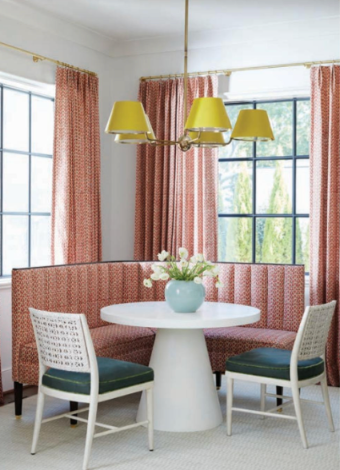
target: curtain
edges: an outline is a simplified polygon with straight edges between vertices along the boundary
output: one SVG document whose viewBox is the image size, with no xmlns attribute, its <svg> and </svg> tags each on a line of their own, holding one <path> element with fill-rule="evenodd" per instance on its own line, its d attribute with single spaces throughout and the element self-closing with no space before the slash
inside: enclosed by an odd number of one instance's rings
<svg viewBox="0 0 340 470">
<path fill-rule="evenodd" d="M 153 147 L 149 145 L 139 145 L 137 152 L 135 229 L 135 239 L 134 258 L 140 260 L 155 260 L 159 252 L 164 249 L 174 255 L 178 254 L 179 247 L 183 246 L 187 248 L 190 254 L 203 253 L 210 260 L 217 261 L 217 170 L 218 158 L 216 149 L 192 149 L 184 154 L 177 146 Z M 183 105 L 184 83 L 183 79 L 166 80 L 141 82 L 139 92 L 139 100 L 143 103 L 145 110 L 149 117 L 157 138 L 174 140 L 183 134 Z M 217 77 L 198 77 L 188 79 L 188 112 L 195 97 L 212 97 L 217 95 Z"/>
<path fill-rule="evenodd" d="M 326 358 L 329 383 L 334 386 L 340 386 L 339 367 L 340 363 L 339 306 L 339 289 L 340 267 L 339 263 L 340 249 L 340 66 L 324 67 L 312 67 L 311 74 L 311 151 L 310 160 L 311 170 L 310 179 L 311 189 L 310 226 L 310 299 L 311 305 L 321 304 L 336 299 L 337 305 L 327 345 Z"/>
<path fill-rule="evenodd" d="M 57 68 L 56 77 L 55 120 L 53 169 L 52 210 L 52 264 L 68 264 L 82 262 L 95 262 L 101 260 L 101 226 L 100 203 L 100 144 L 98 90 L 98 81 L 97 77 L 65 68 Z"/>
</svg>

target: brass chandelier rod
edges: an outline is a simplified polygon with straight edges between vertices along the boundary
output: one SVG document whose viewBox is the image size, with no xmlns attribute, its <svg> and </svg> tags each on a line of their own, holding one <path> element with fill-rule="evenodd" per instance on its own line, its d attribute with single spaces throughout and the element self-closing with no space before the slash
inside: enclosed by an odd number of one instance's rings
<svg viewBox="0 0 340 470">
<path fill-rule="evenodd" d="M 236 68 L 225 69 L 194 72 L 186 73 L 187 77 L 191 77 L 211 75 L 223 75 L 230 76 L 232 73 L 237 72 L 261 70 L 299 66 L 303 66 L 307 68 L 318 65 L 336 64 L 340 64 L 340 59 L 336 59 L 334 60 L 327 60 L 315 61 L 303 62 L 280 64 L 259 66 Z M 169 74 L 150 76 L 144 76 L 140 77 L 140 81 L 145 81 L 150 80 L 161 79 L 180 78 L 185 77 L 185 73 L 177 73 L 173 74 Z"/>
<path fill-rule="evenodd" d="M 75 70 L 92 76 L 96 76 L 98 75 L 94 72 L 84 69 L 53 59 L 44 56 L 36 53 L 31 52 L 21 48 L 2 42 L 0 42 L 0 46 L 1 46 L 32 56 L 34 62 L 45 61 L 47 61 L 55 64 L 59 66 Z"/>
</svg>

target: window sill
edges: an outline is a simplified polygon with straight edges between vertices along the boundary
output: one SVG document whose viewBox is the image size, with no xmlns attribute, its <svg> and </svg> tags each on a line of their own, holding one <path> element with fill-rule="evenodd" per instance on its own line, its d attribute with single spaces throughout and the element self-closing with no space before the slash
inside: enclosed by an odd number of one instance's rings
<svg viewBox="0 0 340 470">
<path fill-rule="evenodd" d="M 0 279 L 0 290 L 6 289 L 10 289 L 11 288 L 12 280 L 10 277 L 8 278 L 4 278 Z"/>
</svg>

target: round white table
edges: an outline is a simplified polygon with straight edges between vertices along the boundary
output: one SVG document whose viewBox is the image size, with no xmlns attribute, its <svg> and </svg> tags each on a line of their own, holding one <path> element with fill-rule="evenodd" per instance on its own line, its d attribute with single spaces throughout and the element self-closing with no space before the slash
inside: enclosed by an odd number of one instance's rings
<svg viewBox="0 0 340 470">
<path fill-rule="evenodd" d="M 139 302 L 113 305 L 101 308 L 101 318 L 108 322 L 133 326 L 158 328 L 149 366 L 154 370 L 155 379 L 154 386 L 154 426 L 156 430 L 178 432 L 185 432 L 202 431 L 219 426 L 222 422 L 222 415 L 213 376 L 203 331 L 204 328 L 228 327 L 253 323 L 260 319 L 260 310 L 252 307 L 233 304 L 205 302 L 196 313 L 174 313 L 165 302 Z M 145 397 L 142 396 L 137 417 L 137 421 L 146 419 Z"/>
</svg>

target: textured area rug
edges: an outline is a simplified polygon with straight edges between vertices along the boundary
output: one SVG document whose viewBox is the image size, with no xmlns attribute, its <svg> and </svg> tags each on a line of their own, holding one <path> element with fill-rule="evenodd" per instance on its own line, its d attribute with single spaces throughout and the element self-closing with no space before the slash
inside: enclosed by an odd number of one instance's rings
<svg viewBox="0 0 340 470">
<path fill-rule="evenodd" d="M 302 409 L 310 448 L 306 450 L 302 448 L 296 421 L 271 418 L 262 419 L 258 416 L 234 412 L 233 417 L 233 435 L 227 438 L 225 422 L 219 427 L 209 431 L 193 433 L 179 433 L 155 432 L 155 452 L 149 452 L 147 446 L 147 431 L 142 427 L 103 437 L 94 440 L 89 469 L 144 470 L 230 470 L 303 470 L 338 469 L 340 461 L 339 454 L 339 388 L 329 388 L 336 433 L 329 432 L 324 407 L 303 402 Z M 68 420 L 63 419 L 44 424 L 40 436 L 37 453 L 34 457 L 29 454 L 33 430 L 36 396 L 23 400 L 23 418 L 15 421 L 13 404 L 0 408 L 0 470 L 58 470 L 81 469 L 85 442 L 86 424 L 82 423 L 75 428 L 70 428 Z M 119 426 L 134 422 L 140 395 L 132 395 L 99 405 L 98 421 Z M 259 409 L 259 401 L 260 389 L 259 385 L 236 382 L 234 406 Z M 68 404 L 55 399 L 46 399 L 44 417 L 68 411 Z M 322 400 L 320 387 L 314 386 L 302 390 L 302 397 L 318 401 Z M 218 392 L 224 416 L 225 416 L 225 380 L 222 389 Z M 267 408 L 275 406 L 274 399 L 268 398 Z M 293 414 L 293 407 L 288 407 L 284 413 Z M 274 388 L 269 388 L 269 392 L 274 392 Z"/>
</svg>

